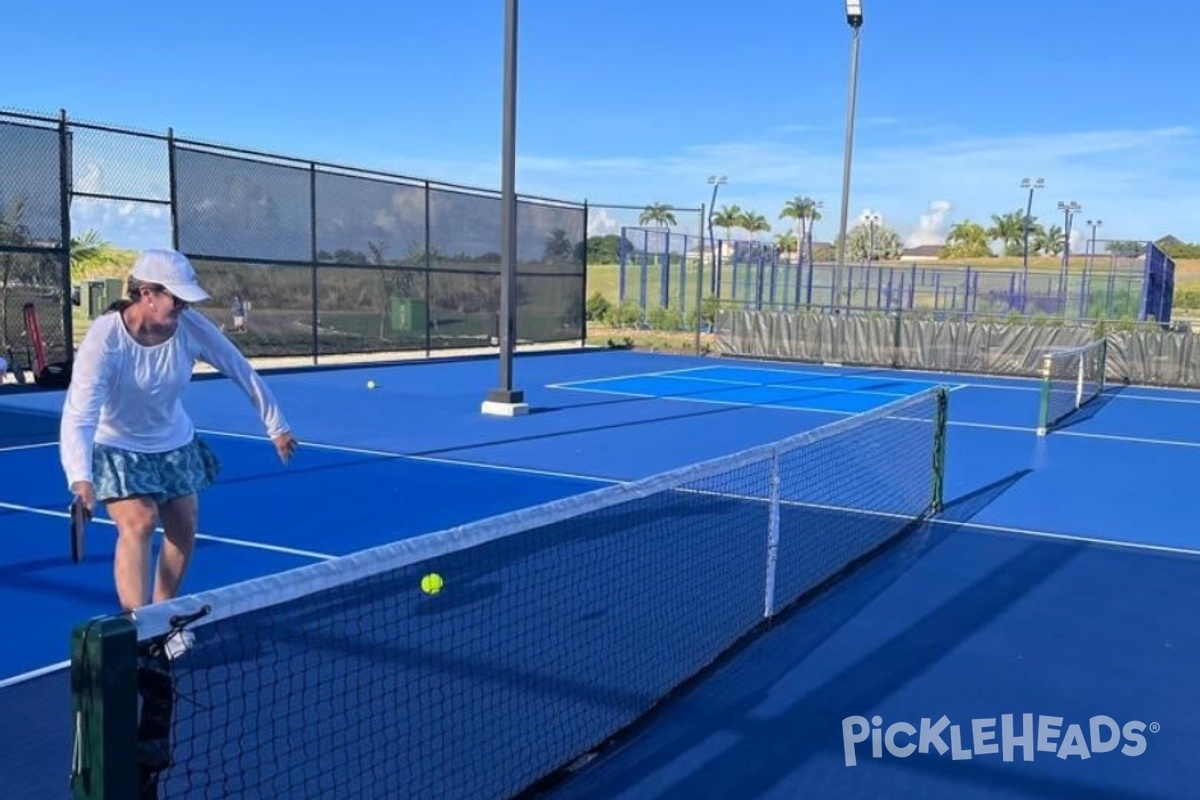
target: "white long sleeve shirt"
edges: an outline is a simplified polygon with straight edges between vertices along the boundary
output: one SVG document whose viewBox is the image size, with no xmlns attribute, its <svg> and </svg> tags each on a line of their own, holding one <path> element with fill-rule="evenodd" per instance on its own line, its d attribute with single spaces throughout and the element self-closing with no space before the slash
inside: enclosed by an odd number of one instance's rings
<svg viewBox="0 0 1200 800">
<path fill-rule="evenodd" d="M 290 429 L 273 394 L 230 340 L 204 315 L 189 308 L 180 315 L 175 333 L 169 340 L 154 346 L 141 345 L 127 330 L 119 312 L 107 313 L 94 320 L 76 354 L 62 414 L 60 432 L 60 457 L 69 486 L 78 481 L 93 481 L 92 465 L 94 442 L 138 452 L 164 452 L 186 445 L 194 437 L 194 425 L 181 403 L 197 360 L 207 363 L 235 382 L 247 395 L 260 416 L 268 435 L 274 437 Z"/>
</svg>

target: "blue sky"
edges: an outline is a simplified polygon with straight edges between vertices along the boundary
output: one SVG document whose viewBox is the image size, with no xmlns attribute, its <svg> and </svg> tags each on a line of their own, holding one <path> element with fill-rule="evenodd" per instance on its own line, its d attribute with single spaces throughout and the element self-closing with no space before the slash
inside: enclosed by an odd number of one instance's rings
<svg viewBox="0 0 1200 800">
<path fill-rule="evenodd" d="M 850 214 L 876 211 L 911 244 L 936 242 L 953 222 L 1022 207 L 1022 177 L 1044 177 L 1048 187 L 1036 194 L 1034 213 L 1047 223 L 1063 224 L 1057 201 L 1077 200 L 1076 231 L 1089 219 L 1103 219 L 1099 238 L 1200 237 L 1200 116 L 1190 38 L 1200 24 L 1200 3 L 1106 5 L 1085 0 L 950 3 L 944 0 L 865 0 Z M 500 171 L 503 0 L 447 0 L 403 3 L 360 0 L 275 7 L 265 3 L 78 3 L 66 8 L 35 0 L 6 3 L 1 108 L 53 113 L 64 107 L 71 117 L 181 136 L 497 189 Z M 521 4 L 518 191 L 598 203 L 699 205 L 709 201 L 708 174 L 728 175 L 718 201 L 758 210 L 780 232 L 779 208 L 790 197 L 809 194 L 825 203 L 815 238 L 828 241 L 837 233 L 850 42 L 842 0 L 762 0 L 740 4 L 707 0 L 608 0 L 602 4 L 528 0 Z M 118 242 L 140 247 L 163 235 L 168 222 L 160 209 L 81 206 L 75 225 L 96 223 Z M 593 232 L 637 215 L 594 209 Z M 699 216 L 688 214 L 680 224 L 694 228 Z"/>
</svg>

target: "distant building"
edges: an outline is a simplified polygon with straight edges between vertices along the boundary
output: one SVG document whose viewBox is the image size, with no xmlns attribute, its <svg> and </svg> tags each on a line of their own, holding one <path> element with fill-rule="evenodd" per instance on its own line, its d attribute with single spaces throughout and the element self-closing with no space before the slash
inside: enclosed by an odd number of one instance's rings
<svg viewBox="0 0 1200 800">
<path fill-rule="evenodd" d="M 925 245 L 903 249 L 900 261 L 922 261 L 935 260 L 939 259 L 944 248 L 944 245 Z"/>
</svg>

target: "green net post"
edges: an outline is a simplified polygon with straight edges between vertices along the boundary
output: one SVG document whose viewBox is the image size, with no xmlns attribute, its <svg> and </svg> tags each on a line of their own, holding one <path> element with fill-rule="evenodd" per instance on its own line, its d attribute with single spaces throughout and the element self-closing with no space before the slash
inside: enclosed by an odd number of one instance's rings
<svg viewBox="0 0 1200 800">
<path fill-rule="evenodd" d="M 1044 358 L 1038 422 L 1037 435 L 1046 436 L 1050 423 L 1050 406 L 1052 382 L 1052 358 L 1048 353 Z"/>
<path fill-rule="evenodd" d="M 73 630 L 71 641 L 71 678 L 73 745 L 70 784 L 73 800 L 112 800 L 138 797 L 137 736 L 137 635 L 133 622 L 124 617 L 106 617 L 82 623 Z"/>
<path fill-rule="evenodd" d="M 947 389 L 942 388 L 938 390 L 936 403 L 933 457 L 933 486 L 930 511 L 935 514 L 940 513 L 944 506 L 944 483 L 945 471 L 946 435 L 948 428 L 948 403 L 949 393 Z"/>
</svg>

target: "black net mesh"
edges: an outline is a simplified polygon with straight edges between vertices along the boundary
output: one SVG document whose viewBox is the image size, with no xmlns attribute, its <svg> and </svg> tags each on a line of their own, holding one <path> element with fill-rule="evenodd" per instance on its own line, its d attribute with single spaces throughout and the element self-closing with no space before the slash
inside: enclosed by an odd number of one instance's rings
<svg viewBox="0 0 1200 800">
<path fill-rule="evenodd" d="M 516 284 L 516 296 L 518 300 L 516 329 L 519 342 L 549 342 L 582 339 L 585 322 L 585 314 L 582 276 L 566 274 L 544 274 L 540 275 L 518 274 Z"/>
<path fill-rule="evenodd" d="M 126 133 L 85 127 L 72 128 L 71 150 L 73 170 L 73 188 L 75 192 L 108 197 L 166 202 L 170 200 L 169 168 L 169 147 L 161 137 Z"/>
<path fill-rule="evenodd" d="M 786 605 L 879 546 L 914 528 L 930 511 L 939 472 L 933 454 L 945 427 L 937 393 L 931 392 L 785 441 L 685 469 L 551 503 L 139 611 L 139 636 L 146 644 L 161 640 L 176 615 L 201 615 L 189 646 L 173 660 L 143 659 L 147 705 L 175 716 L 158 730 L 142 733 L 143 754 L 171 753 L 169 760 L 143 761 L 161 772 L 162 796 L 175 798 L 508 797 L 589 751 L 643 715 Z M 433 593 L 423 591 L 428 576 L 440 578 Z"/>
<path fill-rule="evenodd" d="M 28 322 L 27 308 L 32 307 L 44 347 L 46 364 L 54 364 L 69 360 L 71 349 L 66 341 L 64 321 L 63 288 L 66 269 L 65 257 L 59 253 L 17 253 L 0 249 L 0 354 L 11 360 L 32 372 L 36 354 L 35 337 Z"/>
<path fill-rule="evenodd" d="M 248 153 L 220 146 L 83 123 L 70 124 L 66 138 L 71 215 L 77 259 L 73 290 L 80 295 L 74 321 L 60 300 L 67 278 L 59 254 L 67 249 L 63 227 L 59 120 L 0 113 L 0 253 L 4 253 L 4 344 L 19 353 L 24 345 L 23 304 L 33 302 L 38 310 L 49 362 L 70 360 L 73 353 L 65 333 L 71 327 L 82 333 L 126 276 L 128 265 L 110 246 L 131 251 L 174 244 L 194 261 L 214 299 L 200 308 L 229 333 L 248 356 L 304 356 L 494 346 L 500 331 L 501 201 L 494 191 L 432 186 L 427 182 L 288 158 Z M 551 201 L 522 199 L 518 204 L 515 318 L 518 343 L 576 340 L 584 337 L 585 216 L 583 209 Z"/>
<path fill-rule="evenodd" d="M 498 335 L 500 277 L 498 273 L 436 270 L 429 273 L 430 336 L 431 347 L 435 349 L 489 346 Z"/>
<path fill-rule="evenodd" d="M 580 208 L 574 208 L 527 201 L 518 202 L 517 220 L 518 224 L 518 273 L 535 274 L 564 274 L 582 276 L 585 270 L 584 235 L 584 211 Z"/>
<path fill-rule="evenodd" d="M 316 179 L 316 224 L 318 261 L 345 264 L 375 264 L 384 263 L 423 267 L 425 244 L 425 189 L 420 186 L 343 174 L 318 172 Z"/>
<path fill-rule="evenodd" d="M 313 271 L 311 267 L 253 264 L 239 262 L 192 259 L 200 280 L 213 299 L 195 306 L 226 332 L 246 356 L 295 356 L 310 355 L 314 352 Z M 239 300 L 244 316 L 239 330 L 235 330 L 235 307 Z"/>
<path fill-rule="evenodd" d="M 282 165 L 177 146 L 174 150 L 178 246 L 191 256 L 202 257 L 293 262 L 310 262 L 312 258 L 312 214 L 311 171 L 292 165 Z"/>
<path fill-rule="evenodd" d="M 429 199 L 430 224 L 429 236 L 434 265 L 442 269 L 466 269 L 499 271 L 501 242 L 501 205 L 498 197 L 432 188 Z"/>
<path fill-rule="evenodd" d="M 60 148 L 59 132 L 54 129 L 0 120 L 0 247 L 63 248 Z"/>
<path fill-rule="evenodd" d="M 425 275 L 420 271 L 390 267 L 323 267 L 317 269 L 318 327 L 318 348 L 321 355 L 425 349 L 426 344 L 426 297 Z"/>
</svg>

